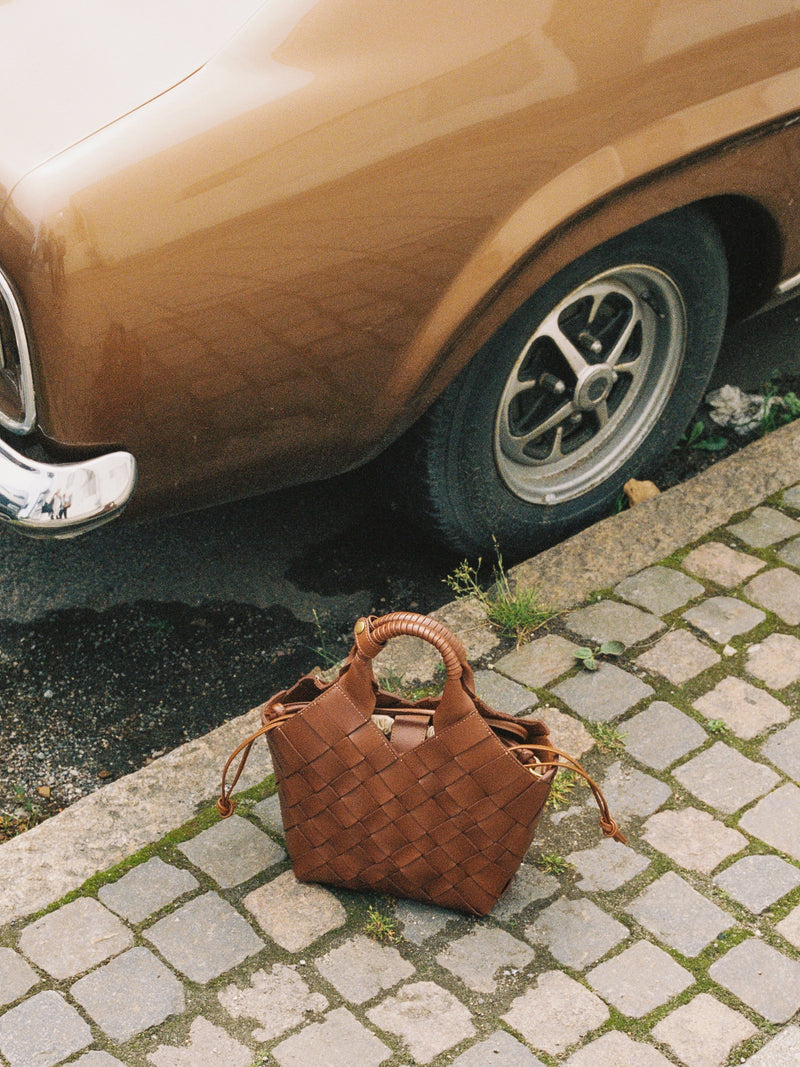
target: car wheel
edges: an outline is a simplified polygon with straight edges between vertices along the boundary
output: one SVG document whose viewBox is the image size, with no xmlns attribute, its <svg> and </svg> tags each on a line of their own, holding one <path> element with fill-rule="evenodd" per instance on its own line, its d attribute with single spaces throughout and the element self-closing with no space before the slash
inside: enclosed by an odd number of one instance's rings
<svg viewBox="0 0 800 1067">
<path fill-rule="evenodd" d="M 596 248 L 560 272 L 530 298 L 474 358 L 412 432 L 415 503 L 450 548 L 474 556 L 491 549 L 494 539 L 507 558 L 517 558 L 542 548 L 611 511 L 629 477 L 650 477 L 680 436 L 702 398 L 721 343 L 727 308 L 727 265 L 717 229 L 700 209 L 690 209 L 662 216 Z"/>
</svg>

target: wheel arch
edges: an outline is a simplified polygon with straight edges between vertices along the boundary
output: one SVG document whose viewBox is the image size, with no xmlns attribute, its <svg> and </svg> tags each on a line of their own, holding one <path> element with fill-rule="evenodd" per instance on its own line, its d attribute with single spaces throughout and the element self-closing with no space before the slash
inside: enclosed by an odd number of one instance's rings
<svg viewBox="0 0 800 1067">
<path fill-rule="evenodd" d="M 409 398 L 402 424 L 395 431 L 394 437 L 417 419 L 521 304 L 556 273 L 593 248 L 648 221 L 676 210 L 700 207 L 711 217 L 723 240 L 729 271 L 731 318 L 743 318 L 767 302 L 781 278 L 800 266 L 800 204 L 786 162 L 799 166 L 800 135 L 794 120 L 784 120 L 698 152 L 693 156 L 631 180 L 618 148 L 606 147 L 537 191 L 477 249 L 418 333 L 387 388 L 395 395 Z"/>
</svg>

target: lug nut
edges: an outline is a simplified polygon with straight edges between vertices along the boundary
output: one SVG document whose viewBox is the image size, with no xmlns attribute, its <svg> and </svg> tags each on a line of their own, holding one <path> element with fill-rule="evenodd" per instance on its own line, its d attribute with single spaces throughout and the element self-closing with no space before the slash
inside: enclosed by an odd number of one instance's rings
<svg viewBox="0 0 800 1067">
<path fill-rule="evenodd" d="M 539 380 L 539 386 L 556 396 L 563 395 L 566 391 L 566 387 L 565 383 L 554 375 L 545 372 Z"/>
</svg>

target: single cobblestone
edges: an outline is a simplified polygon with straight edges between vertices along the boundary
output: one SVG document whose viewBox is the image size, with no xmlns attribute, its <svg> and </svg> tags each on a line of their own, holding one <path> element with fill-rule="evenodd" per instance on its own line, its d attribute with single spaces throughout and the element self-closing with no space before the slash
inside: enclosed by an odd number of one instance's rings
<svg viewBox="0 0 800 1067">
<path fill-rule="evenodd" d="M 530 947 L 507 932 L 496 928 L 481 926 L 452 942 L 436 956 L 437 963 L 462 980 L 466 986 L 476 992 L 494 994 L 503 975 L 524 969 L 534 960 L 534 953 Z"/>
<path fill-rule="evenodd" d="M 714 597 L 700 603 L 683 614 L 682 618 L 720 644 L 727 644 L 733 637 L 746 633 L 764 621 L 766 617 L 763 611 L 732 597 Z"/>
<path fill-rule="evenodd" d="M 787 784 L 773 792 L 748 811 L 738 822 L 741 827 L 780 852 L 784 852 L 796 860 L 800 860 L 800 789 L 795 785 Z"/>
<path fill-rule="evenodd" d="M 265 932 L 282 947 L 291 952 L 297 952 L 307 947 L 320 937 L 344 924 L 347 917 L 345 909 L 333 895 L 321 886 L 301 883 L 288 871 L 248 894 L 244 900 L 244 904 Z"/>
<path fill-rule="evenodd" d="M 628 929 L 621 923 L 614 919 L 586 898 L 574 899 L 563 898 L 554 902 L 539 915 L 534 923 L 526 929 L 525 936 L 532 943 L 544 944 L 557 961 L 574 969 L 584 969 L 592 965 L 629 935 Z"/>
<path fill-rule="evenodd" d="M 580 876 L 577 887 L 585 892 L 602 892 L 611 891 L 618 888 L 635 877 L 650 865 L 650 860 L 627 846 L 613 840 L 605 839 L 593 848 L 570 853 L 566 858 Z"/>
<path fill-rule="evenodd" d="M 740 551 L 731 548 L 719 542 L 712 541 L 697 547 L 687 554 L 682 565 L 685 569 L 698 576 L 712 581 L 723 588 L 734 589 L 767 565 L 763 561 Z"/>
<path fill-rule="evenodd" d="M 535 693 L 495 670 L 482 670 L 475 672 L 475 690 L 478 696 L 491 707 L 506 714 L 521 715 L 533 708 L 539 700 Z"/>
<path fill-rule="evenodd" d="M 722 742 L 716 743 L 673 771 L 673 776 L 692 793 L 705 803 L 726 814 L 731 814 L 771 790 L 780 781 L 774 771 L 762 764 L 756 763 Z"/>
<path fill-rule="evenodd" d="M 770 1022 L 775 1024 L 787 1022 L 800 1008 L 800 963 L 787 957 L 762 941 L 751 939 L 737 945 L 710 967 L 709 974 L 713 979 Z"/>
<path fill-rule="evenodd" d="M 664 622 L 654 615 L 631 606 L 613 601 L 608 600 L 595 603 L 571 613 L 566 617 L 566 627 L 583 639 L 600 644 L 607 641 L 618 641 L 627 647 L 645 640 L 664 629 Z"/>
<path fill-rule="evenodd" d="M 221 888 L 231 888 L 244 882 L 286 858 L 286 852 L 268 836 L 243 817 L 235 816 L 217 823 L 190 840 L 179 846 L 180 851 L 195 865 L 211 877 Z"/>
<path fill-rule="evenodd" d="M 401 924 L 404 938 L 417 945 L 422 945 L 428 939 L 441 931 L 455 915 L 444 909 L 411 900 L 397 900 L 395 907 L 395 914 L 397 919 Z"/>
<path fill-rule="evenodd" d="M 539 870 L 526 861 L 520 867 L 509 888 L 490 912 L 491 917 L 498 921 L 508 921 L 531 903 L 547 899 L 560 889 L 560 884 L 557 879 Z M 534 840 L 533 849 L 537 849 L 537 844 Z"/>
<path fill-rule="evenodd" d="M 367 1016 L 375 1026 L 402 1039 L 416 1063 L 427 1064 L 448 1049 L 475 1034 L 470 1011 L 452 994 L 431 981 L 412 983 L 401 988 L 398 992 L 367 1012 Z M 431 1019 L 436 1019 L 436 1026 L 431 1025 Z M 347 1067 L 352 1067 L 353 1059 Z"/>
<path fill-rule="evenodd" d="M 551 740 L 554 745 L 578 759 L 592 748 L 595 743 L 593 738 L 581 721 L 573 716 L 548 706 L 537 709 L 535 715 L 526 717 L 541 718 L 547 725 L 551 735 Z"/>
<path fill-rule="evenodd" d="M 757 1033 L 755 1026 L 744 1016 L 705 993 L 701 993 L 688 1004 L 677 1009 L 658 1023 L 652 1031 L 656 1039 L 669 1047 L 687 1067 L 718 1067 L 725 1062 L 734 1048 Z"/>
<path fill-rule="evenodd" d="M 607 1006 L 584 986 L 559 971 L 550 971 L 539 975 L 534 986 L 515 999 L 503 1019 L 524 1038 L 532 1048 L 557 1056 L 606 1022 L 610 1014 Z"/>
<path fill-rule="evenodd" d="M 611 810 L 617 819 L 633 816 L 646 816 L 652 814 L 670 798 L 671 790 L 664 782 L 624 764 L 619 760 L 609 767 L 602 784 L 602 789 Z"/>
<path fill-rule="evenodd" d="M 568 1059 L 564 1067 L 624 1067 L 671 1067 L 670 1062 L 659 1052 L 651 1046 L 633 1040 L 626 1034 L 614 1029 L 593 1041 Z"/>
<path fill-rule="evenodd" d="M 800 576 L 795 571 L 782 567 L 763 572 L 751 580 L 744 588 L 744 595 L 766 610 L 771 612 L 791 626 L 797 626 L 800 622 Z"/>
<path fill-rule="evenodd" d="M 307 1067 L 324 1062 L 325 1067 L 377 1067 L 392 1055 L 391 1050 L 362 1024 L 344 1007 L 332 1010 L 321 1023 L 312 1023 L 279 1044 L 272 1050 L 272 1055 L 281 1067 Z M 325 1060 L 321 1061 L 321 1050 L 324 1050 Z"/>
<path fill-rule="evenodd" d="M 9 948 L 0 947 L 0 1007 L 12 1003 L 23 996 L 39 982 L 39 977 L 26 961 L 13 950 Z"/>
<path fill-rule="evenodd" d="M 783 772 L 796 781 L 800 783 L 800 719 L 795 719 L 791 724 L 784 728 L 775 732 L 761 747 L 761 753 Z"/>
<path fill-rule="evenodd" d="M 596 672 L 583 671 L 555 686 L 552 691 L 580 716 L 591 722 L 606 722 L 618 718 L 638 703 L 654 693 L 652 687 L 625 671 L 611 664 L 603 663 Z"/>
<path fill-rule="evenodd" d="M 105 906 L 130 922 L 139 923 L 185 894 L 198 888 L 198 881 L 187 871 L 167 864 L 158 857 L 153 857 L 129 872 L 117 881 L 100 887 L 98 897 Z"/>
<path fill-rule="evenodd" d="M 538 688 L 548 686 L 556 679 L 576 666 L 575 652 L 577 645 L 557 635 L 549 635 L 542 638 L 536 639 L 501 658 L 495 665 L 495 671 L 522 685 Z"/>
<path fill-rule="evenodd" d="M 771 1040 L 756 1054 L 744 1061 L 746 1067 L 788 1067 L 795 1064 L 800 1063 L 800 1028 L 793 1026 L 785 1029 L 776 1037 Z"/>
<path fill-rule="evenodd" d="M 214 892 L 208 892 L 202 896 L 191 900 L 144 931 L 144 935 L 167 961 L 192 981 L 205 983 L 229 970 L 264 947 L 264 943 L 235 909 Z"/>
<path fill-rule="evenodd" d="M 730 727 L 735 735 L 745 740 L 750 740 L 774 726 L 787 721 L 790 716 L 789 708 L 770 694 L 739 678 L 729 676 L 720 681 L 715 687 L 694 702 L 693 707 L 708 720 L 720 720 Z"/>
<path fill-rule="evenodd" d="M 762 506 L 755 508 L 745 520 L 728 526 L 728 530 L 745 543 L 756 548 L 765 548 L 800 533 L 800 524 L 774 508 Z"/>
<path fill-rule="evenodd" d="M 673 568 L 661 566 L 652 566 L 624 580 L 615 587 L 614 592 L 628 601 L 658 616 L 667 615 L 704 593 L 704 586 Z"/>
<path fill-rule="evenodd" d="M 668 1001 L 695 983 L 692 974 L 677 963 L 665 952 L 646 941 L 640 941 L 612 959 L 600 964 L 587 974 L 587 979 L 592 987 L 623 1014 L 635 1018 L 640 1018 Z"/>
<path fill-rule="evenodd" d="M 307 984 L 293 967 L 282 964 L 274 964 L 269 973 L 263 970 L 256 971 L 251 977 L 249 986 L 240 988 L 233 982 L 218 993 L 219 1004 L 235 1019 L 248 1018 L 260 1023 L 259 1028 L 253 1031 L 252 1038 L 258 1042 L 268 1042 L 305 1021 L 308 1014 L 322 1012 L 328 1008 L 328 1000 L 320 993 L 312 992 Z"/>
<path fill-rule="evenodd" d="M 777 923 L 775 929 L 788 941 L 796 948 L 800 950 L 800 905 L 798 905 L 781 921 Z"/>
<path fill-rule="evenodd" d="M 656 770 L 663 770 L 704 743 L 708 736 L 696 721 L 666 702 L 657 700 L 652 702 L 649 707 L 626 722 L 622 729 L 624 747 L 634 758 Z"/>
<path fill-rule="evenodd" d="M 782 562 L 786 563 L 795 568 L 800 567 L 800 538 L 796 538 L 790 541 L 777 551 L 776 555 Z"/>
<path fill-rule="evenodd" d="M 283 838 L 284 832 L 284 828 L 280 806 L 279 795 L 276 793 L 261 801 L 253 807 L 252 812 L 269 830 L 278 834 Z"/>
<path fill-rule="evenodd" d="M 156 1067 L 218 1067 L 222 1064 L 226 1067 L 250 1067 L 253 1061 L 252 1054 L 248 1048 L 237 1041 L 221 1027 L 216 1026 L 200 1015 L 192 1022 L 188 1040 L 185 1045 L 178 1047 L 162 1045 L 152 1053 L 148 1054 L 147 1059 Z"/>
<path fill-rule="evenodd" d="M 636 665 L 645 670 L 662 676 L 675 685 L 682 684 L 719 662 L 721 657 L 709 647 L 686 630 L 680 629 L 670 632 L 659 640 L 654 646 L 635 660 Z"/>
<path fill-rule="evenodd" d="M 800 640 L 791 635 L 773 633 L 760 643 L 750 646 L 747 653 L 746 668 L 748 673 L 764 682 L 772 689 L 782 689 L 800 680 Z"/>
<path fill-rule="evenodd" d="M 714 878 L 714 883 L 731 897 L 756 914 L 761 913 L 800 884 L 800 870 L 779 857 L 772 855 L 755 855 L 744 857 L 737 861 Z"/>
<path fill-rule="evenodd" d="M 379 944 L 362 935 L 358 935 L 316 961 L 317 968 L 325 979 L 332 984 L 343 997 L 354 1004 L 362 1004 L 372 999 L 380 992 L 391 988 L 414 974 L 415 969 L 394 947 Z"/>
<path fill-rule="evenodd" d="M 71 986 L 70 994 L 113 1041 L 126 1042 L 136 1035 L 161 1023 L 171 1015 L 181 1014 L 185 1008 L 184 986 L 147 948 L 135 947 L 82 978 Z"/>
<path fill-rule="evenodd" d="M 651 933 L 664 943 L 689 957 L 695 957 L 723 931 L 736 924 L 733 918 L 693 888 L 674 872 L 669 871 L 649 886 L 626 907 L 626 911 L 635 918 Z"/>
<path fill-rule="evenodd" d="M 91 1044 L 93 1039 L 89 1026 L 58 992 L 48 990 L 37 994 L 5 1013 L 0 1019 L 0 1053 L 11 1067 L 51 1067 Z"/>
<path fill-rule="evenodd" d="M 684 868 L 706 874 L 710 873 L 724 860 L 746 847 L 748 841 L 742 834 L 718 821 L 709 813 L 692 808 L 675 811 L 658 812 L 645 823 L 643 835 L 647 842 Z"/>
<path fill-rule="evenodd" d="M 132 932 L 95 899 L 82 897 L 41 918 L 24 929 L 19 941 L 19 947 L 25 956 L 56 979 L 67 979 L 75 976 L 131 946 L 133 942 Z"/>
<path fill-rule="evenodd" d="M 541 1061 L 507 1032 L 500 1030 L 489 1038 L 474 1045 L 452 1062 L 451 1067 L 523 1067 L 544 1067 Z"/>
</svg>

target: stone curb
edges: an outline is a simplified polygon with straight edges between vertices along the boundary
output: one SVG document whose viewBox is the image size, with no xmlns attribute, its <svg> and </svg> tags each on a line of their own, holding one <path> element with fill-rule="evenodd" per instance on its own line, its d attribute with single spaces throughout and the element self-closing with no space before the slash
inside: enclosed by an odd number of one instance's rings
<svg viewBox="0 0 800 1067">
<path fill-rule="evenodd" d="M 217 794 L 221 767 L 233 748 L 257 726 L 257 713 L 253 711 L 234 719 L 204 737 L 187 743 L 144 768 L 105 786 L 29 832 L 0 845 L 0 868 L 3 872 L 3 893 L 0 902 L 0 925 L 33 914 L 83 884 L 91 876 L 110 867 L 183 825 Z M 776 431 L 692 479 L 629 511 L 610 517 L 511 570 L 512 577 L 523 587 L 536 586 L 544 603 L 560 609 L 576 605 L 590 592 L 613 585 L 727 522 L 732 516 L 760 503 L 767 497 L 795 483 L 800 469 L 800 425 L 799 421 Z M 245 789 L 260 781 L 271 770 L 266 745 L 256 745 L 240 787 Z M 486 631 L 468 611 L 460 633 L 472 657 L 476 648 L 488 651 Z M 450 605 L 435 614 L 457 624 L 463 606 Z"/>
</svg>

